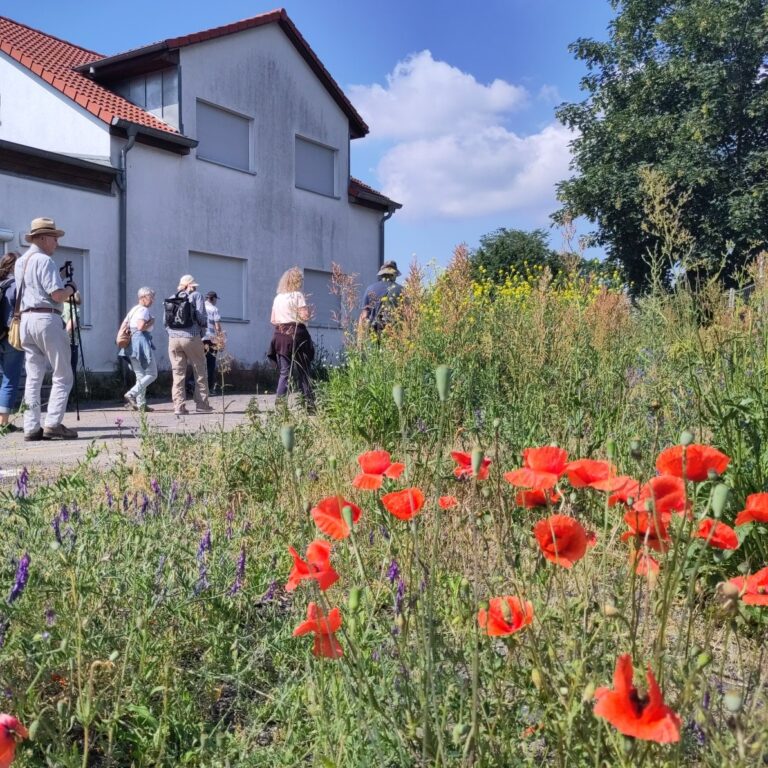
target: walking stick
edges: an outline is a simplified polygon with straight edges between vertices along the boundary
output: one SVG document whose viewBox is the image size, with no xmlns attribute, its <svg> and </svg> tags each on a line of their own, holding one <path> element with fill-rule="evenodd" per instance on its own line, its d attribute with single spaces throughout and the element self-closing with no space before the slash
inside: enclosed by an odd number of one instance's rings
<svg viewBox="0 0 768 768">
<path fill-rule="evenodd" d="M 70 311 L 70 327 L 69 331 L 70 339 L 70 348 L 71 352 L 70 359 L 73 364 L 74 388 L 77 421 L 80 421 L 79 400 L 79 391 L 77 379 L 77 358 L 75 336 L 75 329 L 78 325 L 76 307 L 73 294 L 68 300 Z M 75 352 L 74 358 L 71 354 Z"/>
</svg>

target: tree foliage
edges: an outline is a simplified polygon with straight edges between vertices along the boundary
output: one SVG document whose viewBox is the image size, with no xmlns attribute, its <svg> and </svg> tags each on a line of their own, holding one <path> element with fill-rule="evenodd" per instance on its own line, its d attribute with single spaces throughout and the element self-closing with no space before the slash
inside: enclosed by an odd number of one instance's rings
<svg viewBox="0 0 768 768">
<path fill-rule="evenodd" d="M 549 247 L 547 232 L 543 229 L 528 231 L 516 229 L 500 228 L 481 237 L 479 246 L 472 254 L 470 261 L 474 278 L 484 276 L 494 279 L 514 268 L 524 272 L 523 267 L 548 266 L 554 273 L 558 267 L 558 255 Z"/>
<path fill-rule="evenodd" d="M 580 38 L 570 47 L 576 58 L 586 63 L 588 73 L 581 82 L 587 96 L 582 102 L 563 105 L 558 111 L 558 119 L 577 133 L 572 145 L 576 175 L 558 185 L 558 195 L 563 206 L 554 218 L 583 215 L 596 224 L 595 242 L 607 248 L 609 259 L 624 266 L 625 275 L 639 287 L 647 283 L 650 274 L 645 255 L 658 250 L 659 233 L 646 224 L 641 170 L 651 168 L 661 173 L 684 202 L 680 224 L 690 234 L 696 271 L 712 276 L 722 265 L 725 276 L 731 276 L 754 254 L 768 246 L 768 78 L 765 64 L 768 53 L 768 0 L 610 0 L 616 11 L 606 42 Z"/>
</svg>

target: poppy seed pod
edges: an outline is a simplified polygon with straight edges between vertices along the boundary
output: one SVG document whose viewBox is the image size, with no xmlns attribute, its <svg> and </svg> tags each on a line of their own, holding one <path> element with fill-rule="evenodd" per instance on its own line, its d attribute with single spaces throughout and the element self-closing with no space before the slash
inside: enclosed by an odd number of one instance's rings
<svg viewBox="0 0 768 768">
<path fill-rule="evenodd" d="M 350 591 L 348 602 L 348 606 L 351 611 L 356 611 L 359 606 L 361 590 L 357 587 L 353 587 Z"/>
<path fill-rule="evenodd" d="M 711 505 L 713 514 L 714 517 L 719 519 L 725 509 L 730 493 L 730 488 L 724 484 L 720 483 L 714 488 Z"/>
<path fill-rule="evenodd" d="M 534 668 L 531 673 L 531 679 L 533 683 L 537 690 L 541 689 L 543 681 L 542 673 L 538 668 Z"/>
<path fill-rule="evenodd" d="M 351 530 L 353 526 L 353 512 L 352 508 L 348 505 L 347 505 L 342 508 L 341 514 L 343 519 L 345 523 L 349 528 Z"/>
<path fill-rule="evenodd" d="M 28 729 L 28 738 L 32 741 L 36 741 L 36 736 L 40 726 L 40 720 L 36 718 L 31 724 Z"/>
<path fill-rule="evenodd" d="M 472 449 L 471 456 L 471 464 L 473 473 L 475 477 L 479 476 L 480 471 L 482 467 L 484 455 L 482 450 L 479 446 Z"/>
<path fill-rule="evenodd" d="M 280 438 L 284 448 L 289 454 L 293 452 L 295 441 L 295 431 L 293 425 L 284 424 L 280 428 Z"/>
<path fill-rule="evenodd" d="M 404 391 L 402 385 L 398 384 L 394 384 L 392 388 L 392 396 L 395 404 L 398 410 L 402 410 L 404 401 Z"/>
<path fill-rule="evenodd" d="M 452 372 L 451 368 L 446 365 L 440 365 L 435 369 L 436 384 L 440 401 L 445 402 L 448 398 L 450 391 Z"/>
<path fill-rule="evenodd" d="M 328 459 L 329 466 L 332 471 L 336 469 L 337 465 L 337 458 L 334 456 L 330 456 Z"/>
<path fill-rule="evenodd" d="M 591 682 L 586 685 L 582 694 L 582 702 L 587 703 L 593 700 L 596 689 L 596 686 L 594 682 Z"/>
<path fill-rule="evenodd" d="M 736 714 L 740 712 L 743 704 L 743 698 L 740 691 L 736 689 L 729 689 L 724 693 L 723 701 L 725 708 L 731 713 Z"/>
<path fill-rule="evenodd" d="M 609 439 L 606 443 L 606 453 L 609 460 L 615 461 L 618 455 L 617 445 L 615 440 Z"/>
<path fill-rule="evenodd" d="M 679 439 L 681 446 L 687 446 L 693 443 L 695 438 L 693 434 L 688 430 L 684 430 L 681 434 Z"/>
</svg>

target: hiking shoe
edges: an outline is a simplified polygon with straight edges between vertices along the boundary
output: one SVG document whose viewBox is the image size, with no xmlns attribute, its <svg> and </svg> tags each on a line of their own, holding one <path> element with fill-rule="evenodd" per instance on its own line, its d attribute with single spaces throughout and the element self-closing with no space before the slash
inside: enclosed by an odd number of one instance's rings
<svg viewBox="0 0 768 768">
<path fill-rule="evenodd" d="M 138 405 L 134 395 L 130 394 L 131 393 L 127 393 L 123 396 L 127 406 L 128 407 L 134 410 L 138 410 Z"/>
<path fill-rule="evenodd" d="M 24 436 L 24 441 L 39 441 L 43 440 L 44 432 L 43 428 L 41 427 L 31 432 L 26 432 Z"/>
<path fill-rule="evenodd" d="M 46 440 L 55 439 L 65 439 L 63 440 L 75 439 L 78 437 L 78 433 L 62 424 L 60 424 L 54 427 L 44 427 L 42 438 Z"/>
<path fill-rule="evenodd" d="M 187 410 L 186 406 L 182 405 L 180 408 L 176 409 L 175 410 L 174 412 L 177 417 L 189 415 L 189 411 Z"/>
<path fill-rule="evenodd" d="M 137 407 L 140 412 L 153 412 L 154 410 L 153 408 L 147 405 L 142 405 Z"/>
<path fill-rule="evenodd" d="M 205 414 L 212 413 L 216 410 L 208 404 L 208 406 L 198 405 L 196 408 L 196 414 Z"/>
</svg>

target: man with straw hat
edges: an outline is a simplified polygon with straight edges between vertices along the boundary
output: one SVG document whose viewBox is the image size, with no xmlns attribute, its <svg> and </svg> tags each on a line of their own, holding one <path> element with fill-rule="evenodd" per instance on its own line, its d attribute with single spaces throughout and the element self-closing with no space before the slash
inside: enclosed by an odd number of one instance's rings
<svg viewBox="0 0 768 768">
<path fill-rule="evenodd" d="M 389 319 L 390 312 L 399 302 L 403 289 L 401 285 L 396 282 L 396 278 L 401 274 L 395 261 L 384 261 L 377 274 L 378 281 L 368 286 L 362 298 L 360 322 L 366 322 L 372 330 L 378 334 L 382 331 Z"/>
<path fill-rule="evenodd" d="M 77 432 L 63 425 L 63 419 L 74 378 L 70 361 L 70 345 L 62 320 L 62 304 L 76 293 L 78 287 L 71 281 L 64 285 L 61 275 L 52 258 L 60 239 L 65 233 L 56 227 L 54 219 L 39 217 L 32 221 L 26 240 L 31 246 L 14 266 L 17 290 L 21 295 L 20 305 L 21 319 L 20 333 L 25 356 L 26 384 L 25 389 L 24 440 L 37 441 L 45 439 L 74 439 L 78 437 Z M 41 390 L 47 364 L 53 369 L 52 382 L 44 428 L 41 423 Z"/>
</svg>

